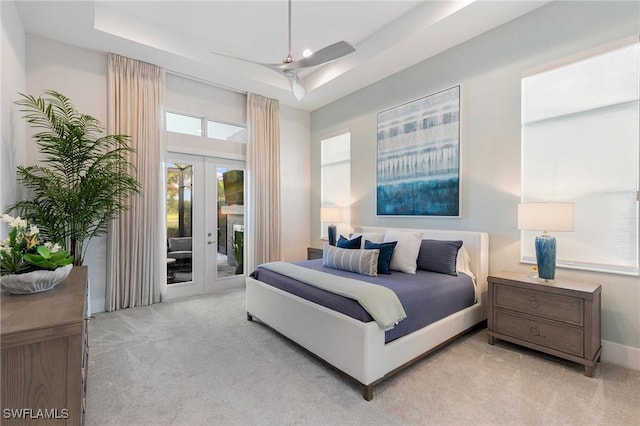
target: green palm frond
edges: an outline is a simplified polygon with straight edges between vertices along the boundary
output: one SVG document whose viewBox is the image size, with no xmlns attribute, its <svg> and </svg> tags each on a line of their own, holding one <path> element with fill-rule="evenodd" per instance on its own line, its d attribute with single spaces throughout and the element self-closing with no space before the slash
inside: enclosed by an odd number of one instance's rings
<svg viewBox="0 0 640 426">
<path fill-rule="evenodd" d="M 22 99 L 16 102 L 28 123 L 39 131 L 33 136 L 41 154 L 41 166 L 17 167 L 18 179 L 29 192 L 29 200 L 20 201 L 8 209 L 18 211 L 21 216 L 38 225 L 42 234 L 49 240 L 60 244 L 76 256 L 76 264 L 82 264 L 84 242 L 106 233 L 108 224 L 122 211 L 128 209 L 128 198 L 139 191 L 139 185 L 134 176 L 135 172 L 131 159 L 135 152 L 129 145 L 129 137 L 125 135 L 103 135 L 104 129 L 100 121 L 89 115 L 79 113 L 68 98 L 58 92 L 47 90 L 41 98 L 22 94 Z"/>
</svg>

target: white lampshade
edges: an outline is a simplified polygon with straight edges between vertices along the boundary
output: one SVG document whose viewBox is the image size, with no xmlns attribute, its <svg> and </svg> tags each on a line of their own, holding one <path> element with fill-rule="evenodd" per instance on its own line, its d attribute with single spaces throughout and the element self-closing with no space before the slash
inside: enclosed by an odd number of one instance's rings
<svg viewBox="0 0 640 426">
<path fill-rule="evenodd" d="M 341 208 L 330 208 L 322 207 L 320 214 L 320 219 L 322 223 L 332 223 L 330 224 L 340 223 L 342 220 L 342 214 L 343 212 Z"/>
<path fill-rule="evenodd" d="M 518 206 L 518 230 L 544 231 L 574 231 L 574 203 L 558 202 L 537 202 L 535 203 L 520 203 Z"/>
</svg>

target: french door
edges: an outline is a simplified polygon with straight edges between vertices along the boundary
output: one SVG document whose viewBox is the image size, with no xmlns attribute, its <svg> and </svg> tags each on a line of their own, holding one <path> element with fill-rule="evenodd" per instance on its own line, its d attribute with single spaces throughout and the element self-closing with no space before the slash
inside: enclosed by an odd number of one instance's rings
<svg viewBox="0 0 640 426">
<path fill-rule="evenodd" d="M 244 191 L 244 162 L 218 158 L 169 152 L 167 160 L 166 214 L 167 232 L 167 299 L 191 296 L 212 292 L 242 285 L 244 280 L 245 236 L 244 232 L 245 218 Z"/>
</svg>

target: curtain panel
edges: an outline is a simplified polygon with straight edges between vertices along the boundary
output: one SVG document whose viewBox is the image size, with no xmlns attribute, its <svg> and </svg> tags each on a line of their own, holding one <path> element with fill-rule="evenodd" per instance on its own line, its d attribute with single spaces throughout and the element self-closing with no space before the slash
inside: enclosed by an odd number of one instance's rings
<svg viewBox="0 0 640 426">
<path fill-rule="evenodd" d="M 279 101 L 251 93 L 248 93 L 247 100 L 248 142 L 247 151 L 247 164 L 250 201 L 248 226 L 252 244 L 249 245 L 248 260 L 249 271 L 262 263 L 280 260 L 281 255 L 280 226 L 281 217 L 280 212 L 280 150 Z"/>
<path fill-rule="evenodd" d="M 135 151 L 129 160 L 135 165 L 135 175 L 140 185 L 141 193 L 131 197 L 129 210 L 122 213 L 111 225 L 107 237 L 107 268 L 106 311 L 147 305 L 159 302 L 166 289 L 166 230 L 164 224 L 164 166 L 166 147 L 165 133 L 163 129 L 163 106 L 165 102 L 165 71 L 154 65 L 134 60 L 111 53 L 108 59 L 108 110 L 107 131 L 111 134 L 124 134 L 130 136 L 130 145 Z"/>
</svg>

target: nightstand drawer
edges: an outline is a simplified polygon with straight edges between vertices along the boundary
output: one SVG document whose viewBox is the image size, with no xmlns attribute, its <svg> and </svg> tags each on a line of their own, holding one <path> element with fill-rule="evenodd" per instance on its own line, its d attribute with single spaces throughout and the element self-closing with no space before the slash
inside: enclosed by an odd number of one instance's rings
<svg viewBox="0 0 640 426">
<path fill-rule="evenodd" d="M 324 249 L 320 248 L 307 247 L 307 260 L 322 259 L 323 257 L 323 250 Z"/>
<path fill-rule="evenodd" d="M 493 311 L 493 323 L 495 332 L 513 337 L 540 345 L 580 357 L 584 357 L 584 329 L 545 320 L 520 314 L 513 314 L 507 311 L 499 310 Z"/>
<path fill-rule="evenodd" d="M 584 303 L 583 299 L 560 295 L 552 294 L 514 287 L 501 285 L 495 285 L 495 297 L 494 302 L 496 307 L 509 309 L 554 320 L 565 322 L 583 327 L 584 309 Z"/>
</svg>

